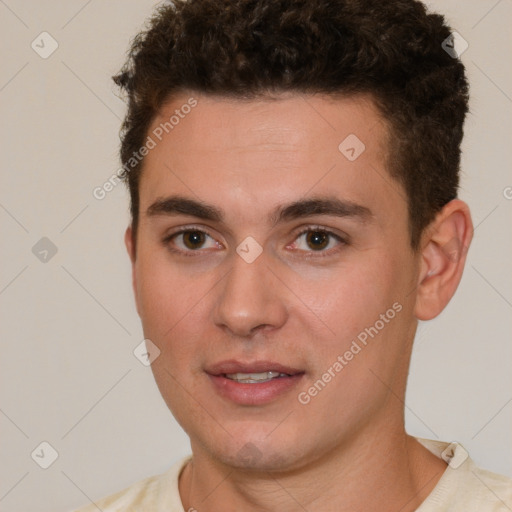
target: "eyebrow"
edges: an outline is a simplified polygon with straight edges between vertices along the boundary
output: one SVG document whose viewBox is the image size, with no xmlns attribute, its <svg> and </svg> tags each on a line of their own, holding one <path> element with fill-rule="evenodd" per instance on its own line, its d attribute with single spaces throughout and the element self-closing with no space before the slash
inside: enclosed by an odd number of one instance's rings
<svg viewBox="0 0 512 512">
<path fill-rule="evenodd" d="M 270 223 L 274 225 L 283 222 L 316 215 L 321 215 L 353 218 L 362 222 L 370 220 L 374 215 L 369 208 L 350 201 L 342 200 L 332 197 L 313 197 L 296 201 L 276 208 L 269 217 Z M 146 216 L 171 215 L 186 215 L 209 221 L 223 223 L 225 216 L 223 210 L 203 202 L 177 195 L 157 200 L 146 210 Z"/>
</svg>

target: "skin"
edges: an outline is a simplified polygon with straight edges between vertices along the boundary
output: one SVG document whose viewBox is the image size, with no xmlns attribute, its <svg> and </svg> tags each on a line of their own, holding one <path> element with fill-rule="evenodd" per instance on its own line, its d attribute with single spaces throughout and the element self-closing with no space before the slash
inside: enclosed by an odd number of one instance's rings
<svg viewBox="0 0 512 512">
<path fill-rule="evenodd" d="M 140 186 L 140 218 L 135 245 L 131 227 L 126 231 L 126 242 L 133 266 L 133 286 L 144 333 L 162 352 L 151 366 L 162 396 L 191 441 L 193 459 L 180 476 L 179 487 L 184 509 L 202 511 L 294 511 L 415 510 L 437 483 L 447 465 L 405 433 L 403 404 L 411 349 L 418 319 L 427 320 L 441 313 L 460 282 L 472 229 L 468 206 L 458 199 L 447 204 L 423 234 L 419 251 L 410 248 L 406 194 L 386 169 L 389 130 L 369 96 L 335 99 L 320 95 L 279 94 L 275 99 L 237 100 L 184 92 L 162 107 L 148 134 L 192 96 L 199 102 L 146 156 Z M 305 371 L 298 387 L 263 405 L 239 405 L 217 394 L 205 370 L 210 365 L 226 359 L 275 361 Z M 308 404 L 300 404 L 297 394 L 309 389 L 350 347 L 357 335 L 372 325 L 397 302 L 402 309 Z M 315 214 L 274 223 L 269 218 L 278 207 L 309 198 L 334 198 L 362 206 L 372 212 L 364 217 Z M 223 220 L 207 220 L 189 215 L 149 210 L 157 201 L 176 195 L 216 207 L 223 212 Z M 351 133 L 365 143 L 365 149 L 355 161 L 349 161 L 337 147 Z M 263 251 L 253 263 L 247 263 L 235 250 L 248 235 L 255 239 Z M 307 228 L 318 232 L 319 226 L 346 241 L 330 237 L 321 248 L 300 232 Z M 206 232 L 204 239 L 181 235 L 170 237 L 180 228 Z"/>
</svg>

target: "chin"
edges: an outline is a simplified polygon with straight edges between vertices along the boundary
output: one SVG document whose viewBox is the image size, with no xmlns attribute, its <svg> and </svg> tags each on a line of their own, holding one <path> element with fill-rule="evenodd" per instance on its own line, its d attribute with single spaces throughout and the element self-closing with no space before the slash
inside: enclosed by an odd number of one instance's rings
<svg viewBox="0 0 512 512">
<path fill-rule="evenodd" d="M 239 470 L 244 470 L 258 472 L 281 472 L 289 470 L 294 461 L 293 455 L 268 449 L 261 449 L 251 442 L 247 442 L 241 449 L 234 453 L 218 453 L 219 459 L 225 464 Z"/>
<path fill-rule="evenodd" d="M 305 458 L 305 453 L 298 453 L 294 440 L 289 436 L 285 438 L 266 438 L 267 434 L 250 436 L 246 435 L 234 436 L 225 443 L 209 442 L 208 450 L 211 457 L 225 465 L 240 470 L 245 470 L 257 472 L 285 472 L 301 465 L 301 460 Z"/>
</svg>

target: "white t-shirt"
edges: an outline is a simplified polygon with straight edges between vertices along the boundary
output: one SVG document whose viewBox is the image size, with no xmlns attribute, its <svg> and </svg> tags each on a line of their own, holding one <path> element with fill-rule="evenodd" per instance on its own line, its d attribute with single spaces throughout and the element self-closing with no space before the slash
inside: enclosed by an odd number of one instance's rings
<svg viewBox="0 0 512 512">
<path fill-rule="evenodd" d="M 417 440 L 431 452 L 448 463 L 447 468 L 435 487 L 416 512 L 512 512 L 512 479 L 476 467 L 464 448 L 456 443 L 448 443 L 417 438 Z M 97 512 L 98 508 L 104 512 L 126 512 L 131 511 L 160 512 L 185 512 L 180 498 L 178 484 L 179 475 L 191 457 L 189 456 L 176 463 L 165 473 L 142 480 L 115 494 L 82 508 L 75 512 Z"/>
</svg>

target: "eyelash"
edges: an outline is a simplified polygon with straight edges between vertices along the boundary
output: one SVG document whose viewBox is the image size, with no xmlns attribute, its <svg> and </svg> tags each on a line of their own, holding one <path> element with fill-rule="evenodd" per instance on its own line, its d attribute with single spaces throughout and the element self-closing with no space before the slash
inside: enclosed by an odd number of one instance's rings
<svg viewBox="0 0 512 512">
<path fill-rule="evenodd" d="M 191 232 L 197 232 L 202 233 L 213 239 L 214 239 L 208 232 L 201 228 L 194 226 L 185 226 L 179 230 L 170 234 L 163 239 L 162 242 L 170 251 L 189 257 L 193 257 L 197 256 L 202 252 L 201 249 L 184 251 L 180 249 L 176 249 L 170 246 L 170 242 L 176 237 L 183 234 Z M 312 232 L 319 232 L 327 235 L 328 237 L 336 239 L 342 246 L 348 245 L 348 240 L 324 227 L 315 225 L 304 229 L 294 235 L 294 242 L 303 235 Z M 309 255 L 305 256 L 308 258 L 314 255 L 313 257 L 327 257 L 340 250 L 338 246 L 329 250 L 309 251 L 304 251 Z"/>
</svg>

